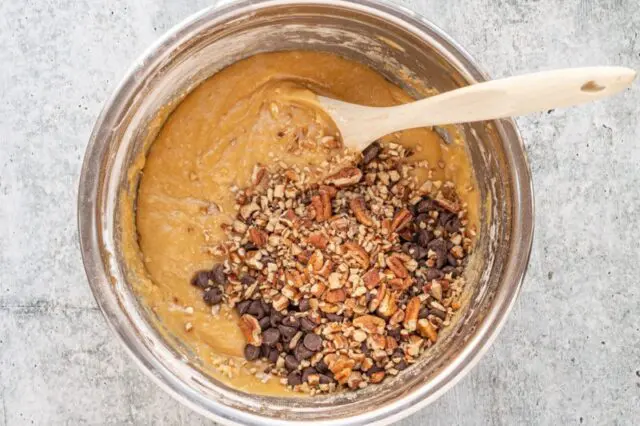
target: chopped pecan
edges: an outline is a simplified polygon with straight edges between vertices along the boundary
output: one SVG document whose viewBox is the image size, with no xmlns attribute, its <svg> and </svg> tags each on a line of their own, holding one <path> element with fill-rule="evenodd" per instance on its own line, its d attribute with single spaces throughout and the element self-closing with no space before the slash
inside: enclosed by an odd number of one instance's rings
<svg viewBox="0 0 640 426">
<path fill-rule="evenodd" d="M 377 310 L 379 314 L 387 318 L 391 317 L 396 311 L 398 309 L 395 295 L 390 292 L 386 292 L 385 296 Z"/>
<path fill-rule="evenodd" d="M 385 371 L 380 371 L 373 373 L 370 377 L 370 382 L 374 384 L 380 383 L 385 377 Z"/>
<path fill-rule="evenodd" d="M 326 260 L 323 265 L 321 269 L 317 271 L 317 274 L 325 278 L 329 277 L 333 270 L 333 264 L 330 260 Z"/>
<path fill-rule="evenodd" d="M 251 315 L 245 314 L 240 317 L 240 322 L 239 326 L 248 344 L 256 346 L 260 346 L 262 343 L 261 328 L 259 323 L 257 319 Z"/>
<path fill-rule="evenodd" d="M 430 341 L 435 343 L 437 340 L 437 332 L 433 325 L 426 319 L 424 318 L 417 321 L 417 329 L 420 334 L 424 337 L 428 338 Z"/>
<path fill-rule="evenodd" d="M 368 308 L 371 313 L 372 312 L 376 311 L 384 299 L 386 295 L 386 285 L 382 284 L 377 290 L 377 291 L 376 295 L 370 300 Z"/>
<path fill-rule="evenodd" d="M 313 246 L 319 249 L 325 249 L 327 246 L 329 241 L 327 237 L 327 236 L 320 232 L 315 232 L 311 234 L 310 234 L 308 238 L 307 242 Z"/>
<path fill-rule="evenodd" d="M 249 237 L 251 241 L 255 246 L 259 247 L 263 247 L 267 244 L 268 238 L 267 234 L 263 231 L 255 227 L 251 227 L 249 230 Z"/>
<path fill-rule="evenodd" d="M 410 331 L 415 331 L 417 326 L 418 316 L 420 309 L 420 297 L 416 296 L 411 298 L 407 305 L 405 313 L 405 317 L 403 322 L 404 328 Z"/>
<path fill-rule="evenodd" d="M 260 164 L 256 164 L 253 169 L 251 179 L 252 184 L 255 186 L 259 186 L 264 183 L 266 183 L 265 180 L 268 176 L 267 170 L 266 167 Z"/>
<path fill-rule="evenodd" d="M 369 255 L 367 253 L 361 246 L 356 243 L 352 242 L 347 242 L 342 245 L 343 251 L 347 259 L 351 259 L 357 263 L 363 270 L 369 267 L 370 261 Z"/>
<path fill-rule="evenodd" d="M 279 312 L 283 311 L 288 307 L 289 303 L 289 299 L 285 296 L 282 294 L 277 294 L 277 295 L 273 297 L 272 304 L 274 309 Z"/>
<path fill-rule="evenodd" d="M 390 231 L 396 232 L 401 230 L 410 223 L 413 217 L 411 213 L 407 208 L 403 208 L 397 212 L 392 221 L 390 225 Z"/>
<path fill-rule="evenodd" d="M 378 269 L 377 268 L 373 268 L 368 271 L 362 276 L 363 281 L 366 288 L 370 290 L 376 287 L 380 282 L 380 274 Z"/>
<path fill-rule="evenodd" d="M 329 303 L 337 303 L 344 302 L 346 298 L 346 294 L 344 289 L 340 288 L 340 289 L 331 290 L 327 291 L 324 295 L 324 300 L 328 302 Z"/>
<path fill-rule="evenodd" d="M 317 283 L 313 284 L 310 291 L 312 295 L 319 298 L 322 296 L 326 289 L 326 285 L 322 283 L 316 282 Z"/>
<path fill-rule="evenodd" d="M 292 269 L 285 271 L 285 275 L 287 284 L 296 287 L 296 288 L 300 288 L 304 283 L 302 276 L 297 270 Z"/>
<path fill-rule="evenodd" d="M 311 269 L 313 271 L 317 273 L 317 272 L 321 270 L 324 264 L 324 257 L 321 251 L 319 250 L 315 250 L 311 256 L 308 261 L 308 265 Z"/>
<path fill-rule="evenodd" d="M 456 201 L 449 200 L 444 198 L 440 193 L 439 195 L 441 196 L 436 197 L 434 201 L 443 208 L 449 211 L 454 213 L 458 213 L 460 210 L 460 204 Z"/>
<path fill-rule="evenodd" d="M 338 191 L 336 187 L 329 185 L 320 185 L 319 190 L 319 192 L 326 192 L 332 200 L 336 195 L 337 195 Z"/>
<path fill-rule="evenodd" d="M 359 223 L 369 227 L 374 225 L 374 221 L 367 210 L 365 202 L 362 197 L 356 197 L 351 200 L 349 205 L 351 210 Z"/>
<path fill-rule="evenodd" d="M 370 333 L 383 334 L 386 323 L 385 320 L 379 317 L 372 315 L 363 315 L 353 320 L 353 325 L 366 331 Z"/>
<path fill-rule="evenodd" d="M 347 386 L 351 389 L 358 389 L 360 385 L 360 384 L 364 382 L 364 380 L 361 373 L 356 371 L 350 374 L 347 380 Z"/>
<path fill-rule="evenodd" d="M 368 339 L 367 342 L 368 347 L 373 350 L 385 349 L 386 347 L 386 337 L 380 334 L 371 334 Z"/>
<path fill-rule="evenodd" d="M 420 349 L 425 341 L 422 338 L 416 335 L 410 335 L 407 343 L 405 343 L 405 353 L 412 357 L 417 357 L 420 353 Z"/>
<path fill-rule="evenodd" d="M 394 273 L 395 276 L 402 279 L 407 278 L 409 274 L 405 266 L 404 267 L 404 262 L 403 257 L 395 253 L 388 256 L 385 261 L 390 270 Z"/>
<path fill-rule="evenodd" d="M 338 188 L 342 188 L 353 185 L 359 182 L 362 177 L 362 171 L 356 167 L 351 166 L 345 168 L 334 174 L 330 176 L 325 179 L 325 183 L 332 185 Z"/>
</svg>

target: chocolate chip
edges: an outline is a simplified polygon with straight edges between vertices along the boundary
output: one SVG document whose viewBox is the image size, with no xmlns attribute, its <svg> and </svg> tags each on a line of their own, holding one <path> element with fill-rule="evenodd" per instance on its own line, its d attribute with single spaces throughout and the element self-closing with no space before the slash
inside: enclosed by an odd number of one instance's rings
<svg viewBox="0 0 640 426">
<path fill-rule="evenodd" d="M 294 328 L 283 325 L 279 325 L 278 328 L 281 334 L 283 342 L 287 343 L 294 337 L 297 332 L 298 331 Z"/>
<path fill-rule="evenodd" d="M 304 317 L 300 319 L 300 326 L 302 330 L 309 332 L 314 330 L 316 326 L 316 323 L 308 318 Z"/>
<path fill-rule="evenodd" d="M 432 232 L 425 229 L 421 229 L 418 233 L 418 235 L 417 240 L 419 245 L 423 247 L 427 247 L 429 243 L 433 238 L 434 237 Z"/>
<path fill-rule="evenodd" d="M 270 350 L 269 346 L 263 343 L 260 347 L 260 356 L 263 358 L 267 358 L 269 354 L 271 349 Z"/>
<path fill-rule="evenodd" d="M 275 345 L 280 339 L 280 331 L 276 328 L 267 328 L 262 334 L 263 343 L 271 347 Z"/>
<path fill-rule="evenodd" d="M 388 330 L 387 334 L 397 340 L 400 340 L 401 336 L 401 331 L 399 327 Z"/>
<path fill-rule="evenodd" d="M 289 371 L 296 370 L 300 363 L 295 356 L 291 355 L 287 355 L 285 358 L 285 368 Z"/>
<path fill-rule="evenodd" d="M 263 300 L 261 300 L 261 306 L 266 316 L 270 315 L 270 313 L 272 309 L 271 305 Z"/>
<path fill-rule="evenodd" d="M 391 357 L 394 362 L 399 362 L 400 359 L 403 359 L 404 357 L 404 353 L 402 349 L 398 348 L 396 349 L 395 349 Z M 398 361 L 394 361 L 397 360 L 398 360 Z"/>
<path fill-rule="evenodd" d="M 444 275 L 443 271 L 437 270 L 439 269 L 429 268 L 426 272 L 426 277 L 427 281 L 437 280 L 441 279 L 445 276 Z"/>
<path fill-rule="evenodd" d="M 251 304 L 249 308 L 247 313 L 259 319 L 263 318 L 265 314 L 264 311 L 262 307 L 261 301 L 257 300 L 254 300 Z"/>
<path fill-rule="evenodd" d="M 274 327 L 278 326 L 281 322 L 283 318 L 283 315 L 278 312 L 274 310 L 273 309 L 270 315 L 270 323 L 272 327 Z"/>
<path fill-rule="evenodd" d="M 239 314 L 241 315 L 246 314 L 251 304 L 251 302 L 250 300 L 246 300 L 241 302 L 240 302 L 236 305 L 236 309 L 237 309 Z"/>
<path fill-rule="evenodd" d="M 448 264 L 454 267 L 458 265 L 457 260 L 452 254 L 448 254 L 447 256 L 447 260 Z"/>
<path fill-rule="evenodd" d="M 296 346 L 296 347 L 294 351 L 294 355 L 298 361 L 302 361 L 309 358 L 313 356 L 314 352 L 308 349 L 304 344 L 300 343 Z"/>
<path fill-rule="evenodd" d="M 366 355 L 368 356 L 370 354 L 370 350 L 366 343 L 367 342 L 362 342 L 360 346 L 361 352 Z"/>
<path fill-rule="evenodd" d="M 427 197 L 425 197 L 425 198 L 416 204 L 416 211 L 419 213 L 426 213 L 433 210 L 436 210 L 436 206 L 434 201 Z"/>
<path fill-rule="evenodd" d="M 211 272 L 211 279 L 217 284 L 221 285 L 225 285 L 227 282 L 227 278 L 224 272 L 224 268 L 223 264 L 219 264 L 215 266 L 214 267 Z"/>
<path fill-rule="evenodd" d="M 259 320 L 259 324 L 262 330 L 264 330 L 270 327 L 270 317 L 266 316 Z"/>
<path fill-rule="evenodd" d="M 384 368 L 374 365 L 368 370 L 367 370 L 365 374 L 369 376 L 373 375 L 375 373 L 379 372 L 384 371 Z"/>
<path fill-rule="evenodd" d="M 429 309 L 427 307 L 423 307 L 419 310 L 418 317 L 420 319 L 424 319 L 428 317 L 429 313 Z"/>
<path fill-rule="evenodd" d="M 319 383 L 322 384 L 329 384 L 333 382 L 333 379 L 330 377 L 324 374 L 320 374 L 319 377 Z"/>
<path fill-rule="evenodd" d="M 446 231 L 452 234 L 459 231 L 461 224 L 459 219 L 457 215 L 454 215 L 451 219 L 446 222 L 445 226 L 444 226 Z"/>
<path fill-rule="evenodd" d="M 276 349 L 271 349 L 268 356 L 268 359 L 270 362 L 275 364 L 278 361 L 279 357 L 279 351 Z"/>
<path fill-rule="evenodd" d="M 248 344 L 247 344 L 244 349 L 244 355 L 247 360 L 252 361 L 257 359 L 260 357 L 260 353 L 261 351 L 260 347 Z"/>
<path fill-rule="evenodd" d="M 302 299 L 299 303 L 299 310 L 302 312 L 308 311 L 310 308 L 310 303 L 308 299 Z"/>
<path fill-rule="evenodd" d="M 407 368 L 408 366 L 405 360 L 404 359 L 395 365 L 395 367 L 396 369 L 400 371 L 401 371 Z"/>
<path fill-rule="evenodd" d="M 219 304 L 222 300 L 223 293 L 221 289 L 216 287 L 208 289 L 204 292 L 203 297 L 204 302 L 208 304 L 209 305 L 215 305 Z"/>
<path fill-rule="evenodd" d="M 285 326 L 291 327 L 297 329 L 300 327 L 300 323 L 298 319 L 294 316 L 293 315 L 289 315 L 282 320 L 282 324 Z"/>
<path fill-rule="evenodd" d="M 433 306 L 431 310 L 430 308 L 430 314 L 435 315 L 435 316 L 441 318 L 439 319 L 445 320 L 446 318 L 446 312 L 434 307 Z"/>
<path fill-rule="evenodd" d="M 328 366 L 322 359 L 315 364 L 315 369 L 320 373 L 327 373 L 329 370 Z"/>
<path fill-rule="evenodd" d="M 255 283 L 256 280 L 257 279 L 252 276 L 247 274 L 242 277 L 241 280 L 240 280 L 243 285 L 248 286 L 254 283 Z"/>
<path fill-rule="evenodd" d="M 287 377 L 287 381 L 288 385 L 293 386 L 300 385 L 302 382 L 302 377 L 300 372 L 296 371 L 292 371 Z"/>
<path fill-rule="evenodd" d="M 323 339 L 318 335 L 313 333 L 309 333 L 304 336 L 303 343 L 305 347 L 311 351 L 316 352 L 322 349 L 322 345 Z"/>
<path fill-rule="evenodd" d="M 414 241 L 415 237 L 415 233 L 412 224 L 409 224 L 399 232 L 398 231 L 398 235 L 402 241 L 410 242 Z"/>
<path fill-rule="evenodd" d="M 308 377 L 313 374 L 317 374 L 318 373 L 315 368 L 311 367 L 306 367 L 308 368 L 303 369 L 302 374 L 302 380 L 303 382 L 307 382 L 308 381 Z"/>
<path fill-rule="evenodd" d="M 379 142 L 373 142 L 363 150 L 362 155 L 363 153 L 362 163 L 360 164 L 366 165 L 377 158 L 382 150 L 381 146 Z"/>
<path fill-rule="evenodd" d="M 457 268 L 453 266 L 444 266 L 446 267 L 442 268 L 442 273 L 445 274 L 451 274 L 451 277 L 455 279 L 456 278 L 458 277 L 459 273 L 458 268 Z"/>
<path fill-rule="evenodd" d="M 328 320 L 332 322 L 341 322 L 345 319 L 344 318 L 343 316 L 331 313 L 326 313 L 325 316 L 327 319 Z"/>
<path fill-rule="evenodd" d="M 255 244 L 251 242 L 247 242 L 242 246 L 245 250 L 246 252 L 253 251 L 257 250 L 258 248 Z"/>
<path fill-rule="evenodd" d="M 205 289 L 212 286 L 209 283 L 210 275 L 210 271 L 200 271 L 196 273 L 192 279 L 191 284 L 202 289 Z"/>
</svg>

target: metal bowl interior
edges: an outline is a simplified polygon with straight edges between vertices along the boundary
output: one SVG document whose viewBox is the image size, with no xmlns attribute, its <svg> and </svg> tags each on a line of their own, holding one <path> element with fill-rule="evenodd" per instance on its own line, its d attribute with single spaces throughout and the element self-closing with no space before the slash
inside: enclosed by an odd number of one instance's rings
<svg viewBox="0 0 640 426">
<path fill-rule="evenodd" d="M 350 2 L 340 0 L 306 1 L 267 0 L 238 2 L 218 9 L 208 9 L 183 23 L 147 51 L 128 74 L 98 119 L 84 159 L 79 194 L 79 221 L 82 252 L 90 286 L 110 326 L 145 372 L 173 396 L 205 415 L 227 423 L 270 424 L 289 422 L 322 422 L 328 424 L 360 424 L 387 423 L 407 415 L 433 401 L 464 375 L 493 341 L 516 298 L 527 265 L 533 232 L 533 204 L 530 174 L 521 139 L 512 119 L 461 126 L 483 201 L 481 229 L 468 279 L 472 286 L 466 306 L 450 332 L 421 362 L 380 386 L 338 396 L 294 399 L 256 396 L 234 390 L 203 373 L 189 353 L 165 337 L 137 299 L 130 282 L 131 270 L 121 255 L 122 238 L 119 208 L 128 192 L 135 204 L 135 185 L 131 187 L 128 173 L 133 161 L 146 150 L 162 124 L 157 118 L 206 78 L 235 61 L 262 52 L 298 49 L 311 49 L 332 52 L 367 64 L 418 97 L 425 86 L 444 91 L 487 79 L 466 53 L 437 28 L 413 13 L 370 0 Z"/>
</svg>

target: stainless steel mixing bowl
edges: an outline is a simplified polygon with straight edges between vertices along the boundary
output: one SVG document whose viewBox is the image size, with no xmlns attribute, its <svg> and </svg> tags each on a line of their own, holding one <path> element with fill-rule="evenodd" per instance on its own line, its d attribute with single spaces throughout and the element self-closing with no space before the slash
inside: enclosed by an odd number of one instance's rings
<svg viewBox="0 0 640 426">
<path fill-rule="evenodd" d="M 497 335 L 517 296 L 529 258 L 533 229 L 533 205 L 530 173 L 520 137 L 512 119 L 462 126 L 483 202 L 482 224 L 469 278 L 471 289 L 467 304 L 450 332 L 425 358 L 393 380 L 353 393 L 329 397 L 287 399 L 256 396 L 234 390 L 203 373 L 190 355 L 161 334 L 132 290 L 130 265 L 122 259 L 121 203 L 135 203 L 135 184 L 132 188 L 127 173 L 134 159 L 146 149 L 160 127 L 159 118 L 199 83 L 222 68 L 242 58 L 262 52 L 296 49 L 312 49 L 332 52 L 368 64 L 399 85 L 418 95 L 426 84 L 442 91 L 488 79 L 465 51 L 435 26 L 412 12 L 372 0 L 345 1 L 341 0 L 250 0 L 202 11 L 173 29 L 135 63 L 99 117 L 87 149 L 80 182 L 78 212 L 82 254 L 91 289 L 111 328 L 143 370 L 162 388 L 192 408 L 220 422 L 250 424 L 282 424 L 288 422 L 320 422 L 326 424 L 370 424 L 391 422 L 418 410 L 438 398 L 475 365 Z M 134 193 L 131 201 L 122 195 Z"/>
</svg>

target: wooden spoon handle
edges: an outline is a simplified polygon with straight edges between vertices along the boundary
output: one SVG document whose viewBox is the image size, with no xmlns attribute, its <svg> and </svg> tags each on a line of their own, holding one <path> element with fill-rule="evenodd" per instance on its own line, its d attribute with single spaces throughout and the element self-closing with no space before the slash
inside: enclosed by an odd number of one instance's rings
<svg viewBox="0 0 640 426">
<path fill-rule="evenodd" d="M 527 114 L 533 112 L 585 103 L 615 94 L 630 86 L 636 74 L 634 70 L 622 67 L 590 67 L 541 72 L 489 81 L 468 86 L 435 96 L 399 106 L 383 108 L 364 108 L 357 111 L 362 124 L 368 127 L 361 130 L 373 137 L 369 140 L 397 131 L 411 128 L 487 120 Z"/>
</svg>

